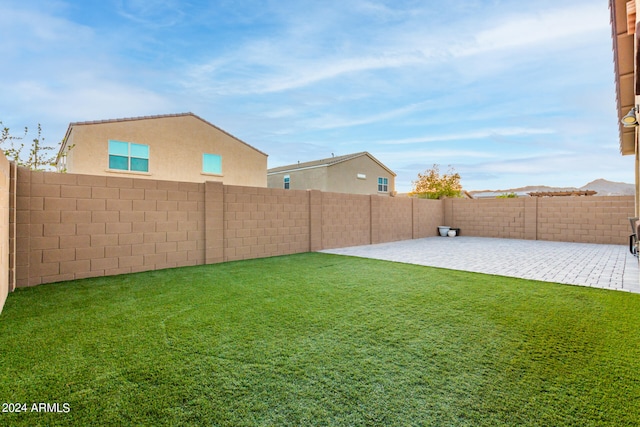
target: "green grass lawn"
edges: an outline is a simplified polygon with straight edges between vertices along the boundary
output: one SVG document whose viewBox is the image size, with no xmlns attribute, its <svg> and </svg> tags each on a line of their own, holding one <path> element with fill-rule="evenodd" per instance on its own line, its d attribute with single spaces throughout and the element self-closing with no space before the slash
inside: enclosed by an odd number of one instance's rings
<svg viewBox="0 0 640 427">
<path fill-rule="evenodd" d="M 10 294 L 0 320 L 0 403 L 27 403 L 28 413 L 0 413 L 0 425 L 251 425 L 599 426 L 640 426 L 640 295 L 323 254 L 313 253 L 85 280 L 19 290 Z M 31 413 L 33 403 L 58 403 L 61 413 Z"/>
</svg>

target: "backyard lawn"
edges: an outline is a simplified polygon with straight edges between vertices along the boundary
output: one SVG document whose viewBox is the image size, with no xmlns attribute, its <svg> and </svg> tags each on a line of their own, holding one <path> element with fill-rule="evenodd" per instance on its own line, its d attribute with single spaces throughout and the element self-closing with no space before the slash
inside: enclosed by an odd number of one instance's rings
<svg viewBox="0 0 640 427">
<path fill-rule="evenodd" d="M 289 256 L 76 281 L 19 290 L 9 296 L 0 321 L 0 425 L 219 425 L 223 426 L 288 425 L 579 426 L 640 426 L 640 295 L 325 254 L 311 253 Z"/>
</svg>

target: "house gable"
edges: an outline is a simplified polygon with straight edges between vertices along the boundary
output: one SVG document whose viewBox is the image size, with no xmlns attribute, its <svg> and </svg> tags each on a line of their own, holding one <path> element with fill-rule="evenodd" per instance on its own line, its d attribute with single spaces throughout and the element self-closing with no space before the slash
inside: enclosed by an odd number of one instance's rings
<svg viewBox="0 0 640 427">
<path fill-rule="evenodd" d="M 396 174 L 388 168 L 368 152 L 361 152 L 351 154 L 268 169 L 268 186 L 272 188 L 283 188 L 284 177 L 288 176 L 290 189 L 316 189 L 324 191 L 357 194 L 392 194 L 394 187 Z M 384 177 L 387 181 L 387 191 L 378 193 L 378 177 Z"/>
<path fill-rule="evenodd" d="M 64 152 L 67 146 L 74 146 L 67 154 L 67 168 L 69 172 L 86 174 L 111 175 L 134 172 L 113 170 L 109 164 L 109 141 L 123 142 L 148 147 L 148 171 L 144 173 L 134 173 L 135 177 L 194 182 L 219 181 L 232 185 L 266 186 L 266 154 L 206 121 L 191 113 L 75 123 L 70 124 L 60 153 Z M 221 166 L 212 173 L 207 173 L 204 168 L 207 154 L 215 156 Z"/>
<path fill-rule="evenodd" d="M 330 166 L 328 174 L 328 186 L 332 188 L 332 191 L 360 194 L 374 194 L 387 195 L 393 192 L 395 182 L 395 174 L 371 156 L 363 155 Z M 378 181 L 380 177 L 384 180 L 386 189 L 379 191 L 378 186 Z"/>
</svg>

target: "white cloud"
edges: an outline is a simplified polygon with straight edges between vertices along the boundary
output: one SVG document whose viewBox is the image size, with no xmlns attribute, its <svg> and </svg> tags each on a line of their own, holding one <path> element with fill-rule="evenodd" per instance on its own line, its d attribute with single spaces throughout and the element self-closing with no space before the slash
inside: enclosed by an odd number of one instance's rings
<svg viewBox="0 0 640 427">
<path fill-rule="evenodd" d="M 490 51 L 503 50 L 523 49 L 535 44 L 543 44 L 552 48 L 573 37 L 608 28 L 608 21 L 602 17 L 606 14 L 606 6 L 603 1 L 603 5 L 593 4 L 576 4 L 570 7 L 552 9 L 533 14 L 501 17 L 505 22 L 478 32 L 468 44 L 463 46 L 459 45 L 451 51 L 456 56 L 464 56 L 482 54 Z"/>
<path fill-rule="evenodd" d="M 87 26 L 56 17 L 40 10 L 32 10 L 0 5 L 0 37 L 2 41 L 0 45 L 0 51 L 5 55 L 9 54 L 16 55 L 32 55 L 32 59 L 35 63 L 43 54 L 47 57 L 57 53 L 66 53 L 62 48 L 68 49 L 80 45 L 85 45 L 94 38 L 94 31 Z M 18 65 L 18 69 L 24 68 Z"/>
<path fill-rule="evenodd" d="M 306 58 L 292 58 L 277 49 L 268 57 L 264 57 L 263 51 L 254 55 L 249 54 L 253 48 L 240 52 L 222 60 L 218 58 L 203 64 L 198 64 L 185 71 L 189 78 L 182 83 L 187 87 L 225 95 L 268 94 L 302 88 L 316 83 L 359 72 L 403 67 L 425 63 L 425 57 L 408 54 L 353 57 L 323 56 L 314 59 Z"/>
<path fill-rule="evenodd" d="M 346 118 L 342 116 L 338 116 L 326 114 L 316 118 L 304 122 L 304 126 L 315 129 L 335 129 L 383 122 L 422 110 L 430 102 L 415 103 L 410 105 L 360 118 Z"/>
<path fill-rule="evenodd" d="M 394 145 L 438 142 L 476 140 L 499 136 L 523 136 L 553 134 L 555 131 L 551 129 L 523 128 L 495 128 L 463 133 L 457 133 L 406 138 L 375 141 L 379 144 L 389 144 Z"/>
<path fill-rule="evenodd" d="M 383 70 L 424 70 L 435 66 L 449 64 L 455 68 L 463 57 L 485 54 L 495 51 L 520 50 L 536 45 L 554 49 L 571 39 L 607 27 L 606 8 L 595 4 L 576 5 L 572 7 L 558 7 L 533 14 L 508 14 L 491 17 L 471 28 L 465 20 L 454 22 L 451 28 L 426 24 L 418 26 L 416 20 L 424 18 L 424 13 L 399 7 L 390 8 L 382 3 L 362 1 L 355 3 L 354 9 L 341 9 L 348 17 L 341 17 L 340 23 L 346 26 L 353 25 L 357 27 L 350 32 L 343 28 L 337 28 L 331 21 L 336 15 L 326 12 L 311 19 L 297 15 L 289 17 L 286 30 L 244 43 L 232 52 L 189 66 L 185 73 L 190 77 L 182 83 L 193 90 L 223 95 L 270 94 L 303 88 L 329 80 Z M 373 34 L 355 24 L 362 16 L 352 15 L 354 10 L 391 19 L 401 16 L 406 20 L 399 24 L 388 24 Z M 499 65 L 483 64 L 490 70 Z M 514 59 L 523 57 L 520 51 Z M 334 36 L 339 40 L 332 44 Z M 421 27 L 425 30 L 412 31 Z"/>
<path fill-rule="evenodd" d="M 0 4 L 0 53 L 10 66 L 0 68 L 0 120 L 11 116 L 15 127 L 43 122 L 58 122 L 65 129 L 69 121 L 86 120 L 186 111 L 193 111 L 271 154 L 270 160 L 288 163 L 367 149 L 387 165 L 403 172 L 398 182 L 415 177 L 414 165 L 458 164 L 476 175 L 511 180 L 517 176 L 533 181 L 549 175 L 569 180 L 573 168 L 580 173 L 622 173 L 626 168 L 619 163 L 613 82 L 608 20 L 606 2 L 599 0 L 473 1 L 438 6 L 435 2 L 374 0 L 330 1 L 322 3 L 254 0 L 194 3 L 175 0 L 118 0 L 102 4 L 100 22 L 91 24 L 97 13 L 88 2 L 64 3 L 54 0 L 33 7 L 31 1 L 10 0 Z M 464 124 L 454 122 L 458 113 L 464 114 Z M 597 91 L 612 96 L 584 97 Z M 190 13 L 195 7 L 203 9 L 197 16 Z M 625 173 L 632 177 L 632 164 Z"/>
<path fill-rule="evenodd" d="M 116 2 L 117 11 L 120 15 L 136 23 L 156 28 L 173 26 L 180 22 L 184 18 L 185 14 L 182 9 L 183 4 L 179 1 L 173 0 L 120 0 Z"/>
<path fill-rule="evenodd" d="M 478 150 L 452 149 L 435 149 L 431 150 L 390 151 L 370 150 L 374 155 L 384 163 L 394 164 L 394 165 L 423 163 L 427 166 L 431 166 L 434 163 L 443 163 L 441 162 L 451 163 L 451 159 L 456 159 L 457 162 L 470 159 L 493 159 L 498 158 L 498 155 L 490 152 Z"/>
<path fill-rule="evenodd" d="M 69 9 L 55 2 L 37 10 L 29 9 L 27 5 L 0 5 L 0 31 L 3 41 L 0 45 L 0 51 L 16 66 L 0 68 L 0 90 L 3 100 L 0 110 L 0 119 L 10 117 L 16 126 L 43 124 L 43 130 L 62 137 L 64 129 L 69 122 L 169 112 L 174 108 L 172 103 L 154 90 L 143 87 L 133 77 L 138 73 L 131 73 L 122 65 L 123 59 L 112 53 L 118 40 L 101 38 L 95 29 L 79 23 L 68 17 Z M 32 117 L 25 120 L 19 117 Z"/>
<path fill-rule="evenodd" d="M 479 161 L 475 162 L 470 159 L 463 159 L 457 163 L 456 170 L 461 173 L 466 187 L 470 189 L 484 189 L 493 183 L 504 188 L 528 185 L 581 186 L 594 179 L 601 178 L 617 181 L 630 182 L 633 158 L 612 155 L 607 163 L 602 162 L 603 155 L 595 156 L 587 152 L 577 152 L 560 149 L 549 151 L 549 150 L 529 156 L 522 156 L 517 154 L 494 159 L 490 161 Z M 480 178 L 484 175 L 486 179 Z"/>
</svg>

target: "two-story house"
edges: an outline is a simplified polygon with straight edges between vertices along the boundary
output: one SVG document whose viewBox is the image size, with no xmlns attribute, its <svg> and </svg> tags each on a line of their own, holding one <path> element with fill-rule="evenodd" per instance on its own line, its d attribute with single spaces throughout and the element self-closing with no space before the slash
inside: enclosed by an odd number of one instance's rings
<svg viewBox="0 0 640 427">
<path fill-rule="evenodd" d="M 304 190 L 309 189 L 315 189 L 327 192 L 332 192 L 356 194 L 364 194 L 395 195 L 395 179 L 397 175 L 368 152 L 356 153 L 289 165 L 268 169 L 267 175 L 269 188 L 298 189 Z"/>
<path fill-rule="evenodd" d="M 219 181 L 225 184 L 261 187 L 267 187 L 267 155 L 259 150 L 192 113 L 183 113 L 107 120 L 70 123 L 58 155 L 57 168 L 72 173 L 111 176 L 123 176 L 152 179 L 193 182 Z"/>
</svg>

